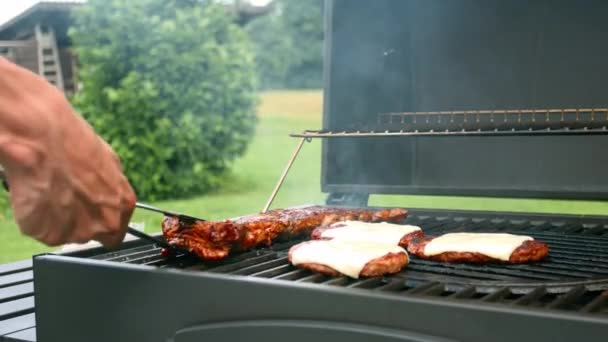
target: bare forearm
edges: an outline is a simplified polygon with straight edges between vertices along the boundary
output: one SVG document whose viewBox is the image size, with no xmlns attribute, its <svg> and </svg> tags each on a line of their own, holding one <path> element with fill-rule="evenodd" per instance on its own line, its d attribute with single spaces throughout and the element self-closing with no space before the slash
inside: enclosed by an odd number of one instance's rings
<svg viewBox="0 0 608 342">
<path fill-rule="evenodd" d="M 126 231 L 126 226 L 134 208 L 135 194 L 121 170 L 120 162 L 111 149 L 74 110 L 63 94 L 41 77 L 0 58 L 0 164 L 4 166 L 10 187 L 10 196 L 14 214 L 22 232 L 50 245 L 55 245 L 67 242 L 85 242 L 93 238 L 107 245 L 115 245 L 121 241 Z"/>
<path fill-rule="evenodd" d="M 58 94 L 49 94 L 49 89 L 43 92 L 38 85 L 41 81 L 38 76 L 17 66 L 5 59 L 0 57 L 0 164 L 8 169 L 32 167 L 40 161 L 42 147 L 40 146 L 43 135 L 50 133 L 44 129 L 48 127 L 50 118 L 37 108 L 42 103 L 51 95 L 56 96 Z"/>
</svg>

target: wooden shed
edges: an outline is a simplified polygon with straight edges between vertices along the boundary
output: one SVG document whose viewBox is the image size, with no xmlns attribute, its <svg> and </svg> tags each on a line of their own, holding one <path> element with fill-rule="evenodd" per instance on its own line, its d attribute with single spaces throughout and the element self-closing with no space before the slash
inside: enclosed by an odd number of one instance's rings
<svg viewBox="0 0 608 342">
<path fill-rule="evenodd" d="M 18 64 L 44 77 L 50 82 L 69 95 L 77 90 L 76 71 L 76 59 L 71 50 L 71 43 L 67 33 L 71 23 L 71 11 L 78 6 L 82 6 L 84 2 L 64 1 L 41 1 L 0 26 L 0 56 L 4 56 Z M 250 1 L 236 0 L 225 2 L 226 8 L 235 14 L 239 24 L 243 25 L 255 17 L 268 13 L 273 8 L 273 1 L 268 1 L 262 6 L 251 5 Z"/>
<path fill-rule="evenodd" d="M 41 1 L 0 26 L 0 55 L 4 56 L 18 64 L 42 76 L 67 94 L 72 94 L 76 89 L 75 72 L 76 64 L 70 48 L 71 44 L 66 31 L 71 24 L 70 13 L 75 7 L 82 5 L 78 2 L 61 2 Z"/>
</svg>

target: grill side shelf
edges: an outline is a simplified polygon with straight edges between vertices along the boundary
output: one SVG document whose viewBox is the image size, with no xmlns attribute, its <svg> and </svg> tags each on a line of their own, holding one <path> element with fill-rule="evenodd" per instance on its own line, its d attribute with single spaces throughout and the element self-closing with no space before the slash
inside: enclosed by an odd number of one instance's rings
<svg viewBox="0 0 608 342">
<path fill-rule="evenodd" d="M 14 339 L 6 336 L 14 334 L 27 329 L 31 329 L 35 327 L 34 303 L 34 293 L 32 263 L 31 259 L 3 265 L 0 265 L 0 335 L 3 341 L 36 341 L 29 339 L 21 339 L 18 334 Z"/>
<path fill-rule="evenodd" d="M 11 334 L 4 337 L 4 340 L 8 342 L 34 342 L 37 340 L 36 335 L 36 331 L 35 327 L 23 330 Z"/>
</svg>

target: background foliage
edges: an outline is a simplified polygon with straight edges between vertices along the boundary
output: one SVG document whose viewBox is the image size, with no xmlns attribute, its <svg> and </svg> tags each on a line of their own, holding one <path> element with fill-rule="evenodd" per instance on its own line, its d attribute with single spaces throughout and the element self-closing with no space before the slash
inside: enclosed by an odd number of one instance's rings
<svg viewBox="0 0 608 342">
<path fill-rule="evenodd" d="M 10 203 L 7 192 L 2 191 L 0 194 L 0 222 L 4 220 L 10 219 L 12 218 L 12 214 L 10 208 Z"/>
<path fill-rule="evenodd" d="M 254 43 L 255 51 L 255 57 L 258 76 L 262 88 L 284 88 L 295 52 L 291 38 L 285 34 L 284 22 L 281 17 L 274 14 L 256 18 L 245 27 Z"/>
<path fill-rule="evenodd" d="M 136 190 L 139 197 L 146 200 L 181 197 L 205 192 L 214 188 L 233 160 L 243 154 L 254 132 L 255 120 L 256 88 L 253 52 L 246 33 L 234 23 L 233 17 L 223 8 L 206 1 L 156 0 L 90 0 L 74 13 L 74 24 L 70 33 L 80 63 L 79 76 L 82 81 L 82 89 L 73 97 L 73 103 L 102 137 L 108 141 L 120 156 L 126 173 Z"/>
<path fill-rule="evenodd" d="M 312 89 L 322 87 L 323 54 L 323 41 L 324 37 L 323 18 L 324 0 L 276 0 L 275 11 L 269 15 L 263 16 L 253 20 L 246 27 L 255 45 L 256 61 L 263 87 L 278 89 L 288 88 L 297 89 L 307 88 Z"/>
</svg>

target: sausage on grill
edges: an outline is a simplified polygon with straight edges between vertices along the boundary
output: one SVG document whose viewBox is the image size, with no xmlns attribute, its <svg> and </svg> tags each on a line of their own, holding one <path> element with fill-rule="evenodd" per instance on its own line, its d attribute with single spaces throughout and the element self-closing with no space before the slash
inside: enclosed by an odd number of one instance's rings
<svg viewBox="0 0 608 342">
<path fill-rule="evenodd" d="M 162 224 L 162 230 L 166 241 L 179 247 L 185 248 L 205 260 L 220 260 L 228 256 L 231 251 L 237 251 L 248 250 L 257 246 L 268 246 L 278 240 L 288 240 L 302 236 L 309 235 L 313 229 L 319 226 L 347 220 L 355 220 L 373 222 L 400 222 L 406 218 L 407 210 L 398 208 L 377 210 L 367 209 L 350 209 L 314 206 L 298 209 L 273 210 L 266 213 L 242 217 L 235 220 L 197 222 L 193 224 L 186 224 L 173 217 L 165 217 Z"/>
</svg>

